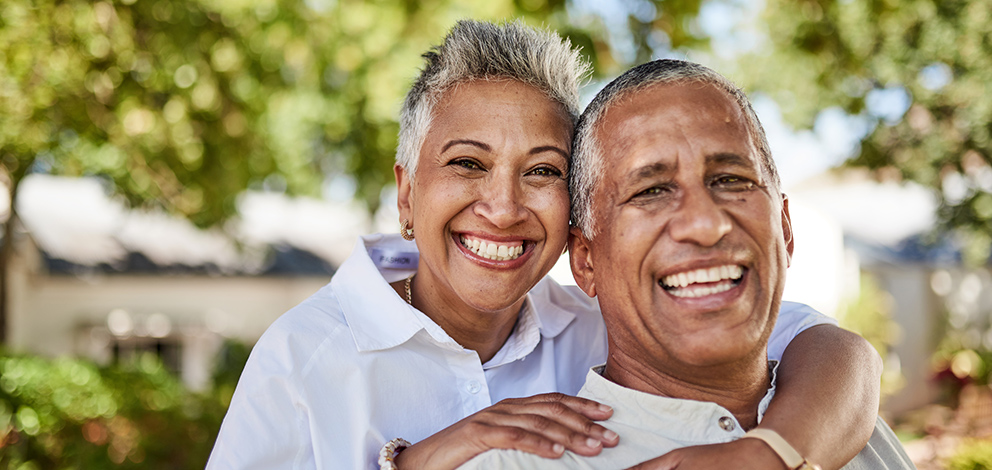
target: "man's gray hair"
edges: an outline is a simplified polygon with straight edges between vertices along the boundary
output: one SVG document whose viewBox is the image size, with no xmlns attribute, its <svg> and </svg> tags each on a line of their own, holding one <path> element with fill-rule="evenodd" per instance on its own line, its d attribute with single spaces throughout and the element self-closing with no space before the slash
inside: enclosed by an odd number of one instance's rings
<svg viewBox="0 0 992 470">
<path fill-rule="evenodd" d="M 524 25 L 519 21 L 497 24 L 471 20 L 462 20 L 457 23 L 441 44 L 424 54 L 425 66 L 408 93 L 400 113 L 400 127 L 396 160 L 412 179 L 416 170 L 420 151 L 431 124 L 434 109 L 444 94 L 457 84 L 477 79 L 490 80 L 513 79 L 534 86 L 564 108 L 574 125 L 581 110 L 578 90 L 580 81 L 588 72 L 589 66 L 571 46 L 569 41 L 552 32 L 538 30 Z"/>
<path fill-rule="evenodd" d="M 758 152 L 765 175 L 777 191 L 781 184 L 765 133 L 745 93 L 720 74 L 702 65 L 681 60 L 665 59 L 642 64 L 629 70 L 614 80 L 601 90 L 582 114 L 576 127 L 572 161 L 569 177 L 572 223 L 580 229 L 587 238 L 592 239 L 596 234 L 597 227 L 593 219 L 592 208 L 593 193 L 603 175 L 605 164 L 602 148 L 596 134 L 598 124 L 609 108 L 634 93 L 654 85 L 680 85 L 688 83 L 710 84 L 728 93 L 741 109 L 753 144 Z"/>
</svg>

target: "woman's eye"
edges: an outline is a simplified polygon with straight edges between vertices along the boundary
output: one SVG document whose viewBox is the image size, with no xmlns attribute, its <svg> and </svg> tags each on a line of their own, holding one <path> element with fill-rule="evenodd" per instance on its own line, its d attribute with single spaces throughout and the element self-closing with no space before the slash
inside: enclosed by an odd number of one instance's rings
<svg viewBox="0 0 992 470">
<path fill-rule="evenodd" d="M 475 170 L 481 170 L 482 166 L 476 161 L 468 159 L 456 159 L 449 164 L 459 166 L 466 169 Z"/>
<path fill-rule="evenodd" d="M 562 172 L 556 168 L 552 167 L 542 167 L 544 166 L 533 169 L 528 173 L 536 176 L 551 176 L 560 177 L 562 176 Z"/>
</svg>

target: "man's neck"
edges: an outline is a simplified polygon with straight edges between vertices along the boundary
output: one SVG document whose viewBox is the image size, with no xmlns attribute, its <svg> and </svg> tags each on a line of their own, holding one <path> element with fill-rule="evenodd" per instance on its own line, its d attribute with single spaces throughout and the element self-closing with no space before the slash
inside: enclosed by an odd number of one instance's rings
<svg viewBox="0 0 992 470">
<path fill-rule="evenodd" d="M 758 406 L 770 387 L 770 376 L 766 354 L 759 354 L 734 362 L 705 366 L 680 365 L 670 358 L 660 358 L 652 360 L 645 356 L 642 348 L 637 355 L 626 354 L 622 347 L 618 347 L 611 341 L 609 354 L 603 376 L 616 384 L 646 393 L 674 398 L 717 403 L 732 413 L 745 430 L 757 426 Z M 765 352 L 763 347 L 760 352 Z"/>
</svg>

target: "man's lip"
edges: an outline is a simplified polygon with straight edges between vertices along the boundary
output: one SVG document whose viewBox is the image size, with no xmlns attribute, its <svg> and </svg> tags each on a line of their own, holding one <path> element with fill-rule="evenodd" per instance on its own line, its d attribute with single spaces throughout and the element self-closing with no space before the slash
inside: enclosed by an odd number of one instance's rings
<svg viewBox="0 0 992 470">
<path fill-rule="evenodd" d="M 723 263 L 709 263 L 705 265 L 687 267 L 682 269 L 672 271 L 668 274 L 660 276 L 658 281 L 662 287 L 671 288 L 676 288 L 690 286 L 696 284 L 703 284 L 714 283 L 726 280 L 736 280 L 741 278 L 747 269 L 744 265 L 732 262 L 727 262 Z"/>
<path fill-rule="evenodd" d="M 667 295 L 679 302 L 708 302 L 717 301 L 722 302 L 734 297 L 740 292 L 739 288 L 745 283 L 749 270 L 745 265 L 730 261 L 713 261 L 698 263 L 685 264 L 659 277 L 656 282 Z"/>
</svg>

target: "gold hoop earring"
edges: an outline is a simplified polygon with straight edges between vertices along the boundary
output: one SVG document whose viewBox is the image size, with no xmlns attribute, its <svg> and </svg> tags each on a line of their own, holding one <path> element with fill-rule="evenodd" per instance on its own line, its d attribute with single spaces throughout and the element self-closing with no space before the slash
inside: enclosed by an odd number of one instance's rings
<svg viewBox="0 0 992 470">
<path fill-rule="evenodd" d="M 415 237 L 414 236 L 414 229 L 409 227 L 409 221 L 406 219 L 404 219 L 401 224 L 400 234 L 405 240 L 409 241 L 413 241 Z"/>
</svg>

